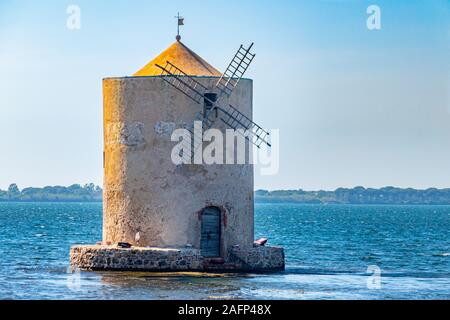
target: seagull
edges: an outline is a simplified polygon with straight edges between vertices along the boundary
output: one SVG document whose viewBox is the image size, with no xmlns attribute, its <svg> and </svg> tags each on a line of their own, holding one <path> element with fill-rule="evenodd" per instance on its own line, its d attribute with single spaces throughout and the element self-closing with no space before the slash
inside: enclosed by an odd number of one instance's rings
<svg viewBox="0 0 450 320">
<path fill-rule="evenodd" d="M 139 246 L 140 236 L 140 232 L 137 232 L 135 236 L 135 241 Z"/>
</svg>

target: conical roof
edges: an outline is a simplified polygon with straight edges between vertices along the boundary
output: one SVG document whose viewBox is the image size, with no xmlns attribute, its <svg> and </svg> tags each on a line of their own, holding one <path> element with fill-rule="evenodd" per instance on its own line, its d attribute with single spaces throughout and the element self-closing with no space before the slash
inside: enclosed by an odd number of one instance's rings
<svg viewBox="0 0 450 320">
<path fill-rule="evenodd" d="M 133 75 L 134 76 L 158 76 L 163 71 L 154 65 L 158 64 L 165 67 L 167 60 L 182 70 L 187 74 L 193 76 L 221 76 L 221 73 L 198 55 L 187 47 L 180 41 L 177 41 Z"/>
</svg>

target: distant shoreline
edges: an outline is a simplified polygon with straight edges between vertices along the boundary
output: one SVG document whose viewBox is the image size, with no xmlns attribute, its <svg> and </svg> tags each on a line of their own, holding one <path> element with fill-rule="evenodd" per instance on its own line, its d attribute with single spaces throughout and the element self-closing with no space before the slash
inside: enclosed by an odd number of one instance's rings
<svg viewBox="0 0 450 320">
<path fill-rule="evenodd" d="M 79 200 L 80 201 L 76 200 L 0 200 L 0 204 L 3 203 L 103 203 L 103 201 L 102 200 L 96 201 L 98 200 L 93 201 L 85 200 L 87 201 Z"/>
<path fill-rule="evenodd" d="M 450 206 L 450 204 L 420 203 L 412 204 L 390 203 L 381 204 L 367 203 L 324 203 L 326 202 L 320 203 L 290 202 L 289 201 L 283 202 L 274 202 L 255 200 L 255 204 L 260 205 L 294 205 L 317 206 L 399 206 L 397 207 L 406 206 Z M 39 201 L 8 201 L 0 200 L 0 204 L 11 204 L 15 203 L 20 204 L 29 204 L 33 203 L 48 204 L 54 203 L 61 204 L 102 204 L 104 201 L 47 201 L 43 200 Z"/>
<path fill-rule="evenodd" d="M 77 183 L 67 187 L 63 186 L 48 186 L 41 188 L 33 188 L 31 187 L 20 190 L 17 184 L 11 184 L 7 191 L 0 190 L 0 202 L 102 202 L 102 195 L 103 191 L 101 187 L 97 186 L 92 183 L 82 186 Z"/>
<path fill-rule="evenodd" d="M 255 193 L 255 203 L 290 203 L 313 204 L 335 204 L 350 205 L 354 204 L 369 205 L 450 205 L 450 189 L 441 189 L 431 188 L 424 190 L 419 190 L 411 188 L 401 189 L 403 188 L 387 187 L 377 189 L 360 187 L 356 187 L 351 189 L 345 188 L 339 188 L 334 191 L 321 191 L 287 190 L 268 191 L 266 190 L 257 190 Z"/>
<path fill-rule="evenodd" d="M 347 188 L 339 188 L 334 191 L 305 191 L 301 189 L 295 190 L 277 190 L 273 191 L 263 190 L 259 190 L 255 191 L 254 196 L 255 203 L 260 204 L 264 203 L 268 204 L 285 203 L 295 204 L 358 205 L 450 205 L 450 188 L 443 189 L 431 188 L 424 190 L 420 190 L 409 188 L 383 187 L 379 189 L 359 187 L 349 189 Z M 6 191 L 0 190 L 0 203 L 7 202 L 32 202 L 91 203 L 102 203 L 102 188 L 91 183 L 83 186 L 75 184 L 68 187 L 58 186 L 49 186 L 41 188 L 27 188 L 20 190 L 16 184 L 11 184 Z"/>
<path fill-rule="evenodd" d="M 383 203 L 385 204 L 377 203 L 379 204 L 373 203 L 328 203 L 324 202 L 320 203 L 293 202 L 285 201 L 287 202 L 271 202 L 265 201 L 255 200 L 255 204 L 262 205 L 277 205 L 275 204 L 284 205 L 294 205 L 317 206 L 399 206 L 397 207 L 406 206 L 450 206 L 450 203 L 446 204 L 424 203 L 409 204 L 395 203 Z"/>
</svg>

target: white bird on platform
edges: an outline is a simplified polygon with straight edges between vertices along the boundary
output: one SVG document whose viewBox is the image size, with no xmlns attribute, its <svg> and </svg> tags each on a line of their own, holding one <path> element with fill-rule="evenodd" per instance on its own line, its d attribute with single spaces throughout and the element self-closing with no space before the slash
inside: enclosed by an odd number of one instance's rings
<svg viewBox="0 0 450 320">
<path fill-rule="evenodd" d="M 140 232 L 137 232 L 135 236 L 135 241 L 139 246 L 140 236 Z"/>
</svg>

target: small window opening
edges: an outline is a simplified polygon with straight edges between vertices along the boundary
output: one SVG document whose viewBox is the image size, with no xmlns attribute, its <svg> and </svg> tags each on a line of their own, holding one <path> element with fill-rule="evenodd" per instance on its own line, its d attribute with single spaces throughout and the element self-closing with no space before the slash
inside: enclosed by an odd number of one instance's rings
<svg viewBox="0 0 450 320">
<path fill-rule="evenodd" d="M 217 94 L 213 93 L 205 93 L 204 96 L 205 97 L 204 102 L 204 109 L 203 113 L 206 117 L 206 115 L 213 107 L 213 103 L 211 102 L 216 102 L 217 100 Z M 215 116 L 217 119 L 218 115 L 218 110 L 216 107 L 215 112 Z"/>
</svg>

